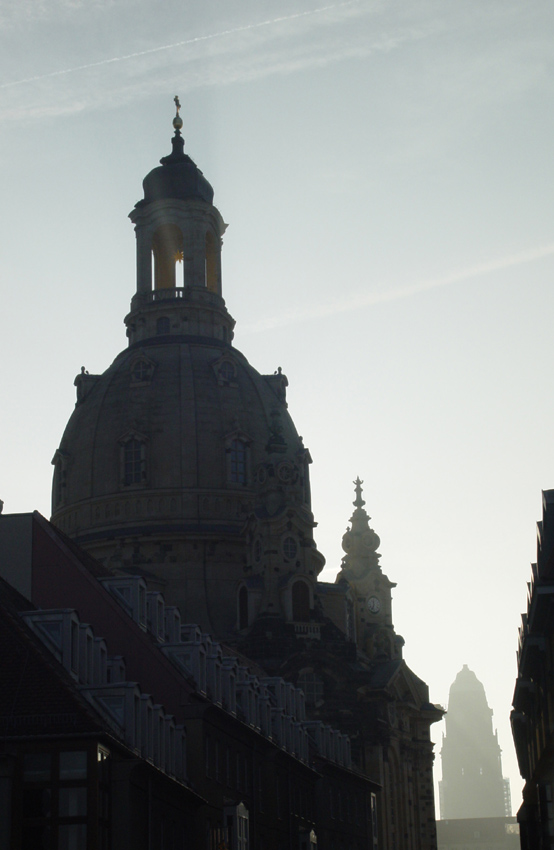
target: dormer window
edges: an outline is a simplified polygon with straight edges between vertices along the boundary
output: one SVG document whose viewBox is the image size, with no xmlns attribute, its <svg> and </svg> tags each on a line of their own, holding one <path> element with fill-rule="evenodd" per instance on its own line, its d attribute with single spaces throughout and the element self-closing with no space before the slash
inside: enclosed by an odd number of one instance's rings
<svg viewBox="0 0 554 850">
<path fill-rule="evenodd" d="M 154 368 L 154 363 L 145 356 L 141 355 L 132 360 L 130 367 L 130 382 L 131 386 L 137 386 L 147 384 L 149 384 L 152 379 Z"/>
<path fill-rule="evenodd" d="M 225 383 L 229 383 L 234 380 L 236 376 L 234 367 L 230 361 L 226 360 L 222 362 L 219 371 L 219 376 Z"/>
<path fill-rule="evenodd" d="M 237 387 L 237 368 L 233 358 L 226 353 L 225 353 L 212 362 L 211 365 L 218 384 L 221 386 Z"/>
<path fill-rule="evenodd" d="M 141 382 L 145 380 L 148 374 L 148 367 L 145 361 L 140 360 L 134 365 L 132 375 L 134 380 Z"/>
</svg>

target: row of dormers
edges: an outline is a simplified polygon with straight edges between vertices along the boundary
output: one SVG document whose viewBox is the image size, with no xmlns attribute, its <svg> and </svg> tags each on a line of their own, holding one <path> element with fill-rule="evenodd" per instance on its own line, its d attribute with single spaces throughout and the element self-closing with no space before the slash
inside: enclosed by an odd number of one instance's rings
<svg viewBox="0 0 554 850">
<path fill-rule="evenodd" d="M 194 624 L 182 625 L 178 607 L 165 605 L 162 593 L 148 591 L 144 578 L 110 576 L 100 580 L 130 617 L 144 630 L 150 632 L 164 654 L 194 686 L 198 693 L 302 761 L 308 762 L 310 742 L 323 757 L 347 767 L 351 766 L 350 742 L 347 736 L 320 723 L 306 721 L 304 692 L 279 677 L 257 677 L 234 656 L 224 655 L 222 646 Z M 181 734 L 172 718 L 165 717 L 162 706 L 156 706 L 148 695 L 141 694 L 138 684 L 126 682 L 125 660 L 120 656 L 109 656 L 105 640 L 95 636 L 91 626 L 80 621 L 76 612 L 70 608 L 25 612 L 24 618 L 79 685 L 83 691 L 120 730 L 126 743 L 160 765 L 167 763 L 173 776 L 184 757 L 177 757 L 173 745 L 157 743 L 150 732 L 146 733 L 137 719 L 154 711 L 164 741 L 177 740 Z"/>
<path fill-rule="evenodd" d="M 95 636 L 91 626 L 81 622 L 74 609 L 52 609 L 22 612 L 21 616 L 77 683 L 82 694 L 91 703 L 128 747 L 169 775 L 182 781 L 186 781 L 186 736 L 184 727 L 175 723 L 175 718 L 165 712 L 162 705 L 156 703 L 151 695 L 142 693 L 138 684 L 126 681 L 124 659 L 120 656 L 109 656 L 105 640 Z"/>
</svg>

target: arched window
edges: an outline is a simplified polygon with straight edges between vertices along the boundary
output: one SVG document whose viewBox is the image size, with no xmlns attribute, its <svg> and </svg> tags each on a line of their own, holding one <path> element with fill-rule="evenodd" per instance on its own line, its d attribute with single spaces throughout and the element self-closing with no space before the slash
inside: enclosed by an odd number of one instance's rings
<svg viewBox="0 0 554 850">
<path fill-rule="evenodd" d="M 164 224 L 159 227 L 154 234 L 152 242 L 152 250 L 154 257 L 154 286 L 156 290 L 176 287 L 176 264 L 183 262 L 183 237 L 180 229 L 174 224 Z"/>
<path fill-rule="evenodd" d="M 306 668 L 299 673 L 297 685 L 304 693 L 306 700 L 306 704 L 310 706 L 315 706 L 323 697 L 323 682 L 314 672 L 312 668 Z"/>
<path fill-rule="evenodd" d="M 208 290 L 214 292 L 218 293 L 218 275 L 217 262 L 216 241 L 214 236 L 211 231 L 206 232 L 205 255 L 205 283 Z"/>
<path fill-rule="evenodd" d="M 170 322 L 169 317 L 163 317 L 157 318 L 156 327 L 156 335 L 166 335 L 170 333 Z"/>
<path fill-rule="evenodd" d="M 123 445 L 123 485 L 128 486 L 145 482 L 146 476 L 146 450 L 144 442 L 134 438 L 129 438 Z"/>
<path fill-rule="evenodd" d="M 298 550 L 298 545 L 296 541 L 292 536 L 287 536 L 283 542 L 283 554 L 288 560 L 292 560 L 296 557 Z"/>
<path fill-rule="evenodd" d="M 247 628 L 249 624 L 248 609 L 248 593 L 247 589 L 244 585 L 239 589 L 238 600 L 238 610 L 239 630 L 243 630 Z"/>
<path fill-rule="evenodd" d="M 306 582 L 302 581 L 296 581 L 292 587 L 292 619 L 296 622 L 305 622 L 309 620 L 310 614 L 310 597 L 309 588 Z"/>
<path fill-rule="evenodd" d="M 247 479 L 246 472 L 247 447 L 244 441 L 237 439 L 232 439 L 230 446 L 230 479 L 232 483 L 245 484 Z"/>
</svg>

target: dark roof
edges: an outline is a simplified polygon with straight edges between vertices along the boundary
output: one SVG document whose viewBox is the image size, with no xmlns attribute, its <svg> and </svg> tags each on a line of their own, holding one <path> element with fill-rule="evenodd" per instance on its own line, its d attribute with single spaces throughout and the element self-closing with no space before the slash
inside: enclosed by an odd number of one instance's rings
<svg viewBox="0 0 554 850">
<path fill-rule="evenodd" d="M 53 523 L 42 516 L 36 509 L 33 513 L 33 517 L 45 532 L 50 536 L 56 538 L 64 544 L 69 550 L 91 574 L 97 578 L 106 577 L 114 574 L 101 564 L 62 531 Z"/>
<path fill-rule="evenodd" d="M 33 633 L 20 616 L 21 611 L 34 609 L 33 605 L 16 591 L 4 580 L 0 578 L 0 679 L 2 683 L 0 690 L 0 735 L 7 738 L 16 737 L 35 737 L 43 735 L 70 735 L 78 733 L 98 734 L 107 730 L 102 721 L 79 693 L 70 676 Z"/>
<path fill-rule="evenodd" d="M 213 202 L 213 189 L 200 170 L 189 156 L 184 153 L 184 140 L 177 130 L 172 140 L 172 153 L 160 160 L 161 166 L 154 169 L 145 177 L 143 183 L 144 199 L 138 202 L 137 207 L 151 202 L 169 198 L 183 200 L 196 199 L 201 200 L 209 204 Z"/>
<path fill-rule="evenodd" d="M 400 660 L 377 663 L 370 672 L 369 684 L 372 688 L 379 689 L 386 688 L 400 668 L 403 662 Z"/>
</svg>

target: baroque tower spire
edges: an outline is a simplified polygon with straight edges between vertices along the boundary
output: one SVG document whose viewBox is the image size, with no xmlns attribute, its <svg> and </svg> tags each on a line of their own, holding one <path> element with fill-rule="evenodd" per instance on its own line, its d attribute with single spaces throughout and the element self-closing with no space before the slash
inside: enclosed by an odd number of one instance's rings
<svg viewBox="0 0 554 850">
<path fill-rule="evenodd" d="M 401 649 L 404 643 L 403 638 L 395 634 L 392 621 L 392 600 L 391 591 L 396 585 L 382 572 L 379 562 L 381 556 L 377 551 L 381 540 L 369 524 L 370 519 L 364 507 L 365 501 L 362 496 L 362 481 L 358 476 L 354 482 L 355 492 L 354 511 L 350 519 L 351 524 L 343 536 L 342 545 L 345 555 L 342 560 L 342 568 L 337 577 L 337 582 L 346 581 L 351 587 L 356 626 L 356 638 L 359 648 L 372 658 L 401 658 Z"/>
</svg>

